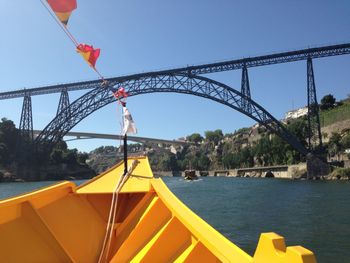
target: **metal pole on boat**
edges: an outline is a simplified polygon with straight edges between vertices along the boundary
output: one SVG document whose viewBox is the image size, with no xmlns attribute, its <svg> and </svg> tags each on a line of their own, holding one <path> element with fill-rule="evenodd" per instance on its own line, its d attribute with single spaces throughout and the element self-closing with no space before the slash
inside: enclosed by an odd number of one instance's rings
<svg viewBox="0 0 350 263">
<path fill-rule="evenodd" d="M 128 171 L 127 165 L 128 167 L 127 163 L 128 159 L 127 154 L 127 134 L 125 134 L 123 139 L 124 141 L 124 177 L 127 173 L 127 169 Z"/>
<path fill-rule="evenodd" d="M 128 168 L 127 161 L 128 157 L 127 156 L 127 132 L 125 132 L 123 139 L 123 145 L 124 161 L 124 177 L 127 173 Z M 120 101 L 119 99 L 119 101 L 124 109 L 125 106 L 126 108 L 126 102 L 124 101 Z M 123 110 L 123 115 L 124 124 L 125 126 L 125 121 L 124 117 L 125 118 L 124 114 L 125 114 Z"/>
</svg>

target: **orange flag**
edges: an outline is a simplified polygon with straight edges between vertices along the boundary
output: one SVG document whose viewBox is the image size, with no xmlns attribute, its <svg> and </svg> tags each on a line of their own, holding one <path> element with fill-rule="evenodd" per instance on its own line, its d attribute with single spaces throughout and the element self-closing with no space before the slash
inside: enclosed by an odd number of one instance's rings
<svg viewBox="0 0 350 263">
<path fill-rule="evenodd" d="M 65 25 L 67 25 L 69 18 L 73 10 L 74 10 L 77 8 L 77 4 L 76 0 L 47 0 L 47 1 L 51 8 L 55 13 L 59 20 Z"/>
<path fill-rule="evenodd" d="M 79 44 L 76 49 L 91 67 L 95 68 L 95 65 L 98 58 L 100 54 L 100 50 L 99 48 L 95 49 L 91 46 L 86 44 Z"/>
</svg>

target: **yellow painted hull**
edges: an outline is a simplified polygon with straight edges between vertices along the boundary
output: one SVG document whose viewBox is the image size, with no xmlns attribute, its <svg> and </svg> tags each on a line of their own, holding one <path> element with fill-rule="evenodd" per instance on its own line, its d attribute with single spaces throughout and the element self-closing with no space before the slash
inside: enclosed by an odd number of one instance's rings
<svg viewBox="0 0 350 263">
<path fill-rule="evenodd" d="M 131 175 L 120 190 L 116 215 L 112 233 L 110 250 L 106 262 L 226 262 L 249 263 L 315 263 L 316 259 L 311 251 L 299 246 L 285 247 L 283 238 L 273 233 L 265 233 L 261 235 L 256 251 L 253 258 L 224 237 L 191 211 L 171 193 L 161 179 L 154 178 L 146 157 L 130 158 L 130 162 L 137 159 L 138 163 Z M 0 201 L 0 262 L 98 262 L 103 245 L 113 191 L 123 171 L 123 163 L 121 163 L 77 188 L 72 182 L 62 182 L 49 187 L 16 197 Z"/>
</svg>

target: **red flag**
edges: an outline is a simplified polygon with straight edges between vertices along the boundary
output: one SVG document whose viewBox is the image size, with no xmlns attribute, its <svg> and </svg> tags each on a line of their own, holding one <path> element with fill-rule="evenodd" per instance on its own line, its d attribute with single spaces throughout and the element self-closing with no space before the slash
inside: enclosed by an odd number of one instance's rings
<svg viewBox="0 0 350 263">
<path fill-rule="evenodd" d="M 63 24 L 67 25 L 71 12 L 77 8 L 77 4 L 76 0 L 47 0 L 47 1 L 51 8 L 55 13 L 56 15 Z"/>
<path fill-rule="evenodd" d="M 121 87 L 118 89 L 119 90 L 114 93 L 113 94 L 116 99 L 125 98 L 129 96 L 129 95 L 125 90 L 123 87 Z"/>
<path fill-rule="evenodd" d="M 77 47 L 77 53 L 78 51 L 91 67 L 95 68 L 95 65 L 98 58 L 100 54 L 100 50 L 99 48 L 95 49 L 91 46 L 86 44 L 79 44 Z"/>
</svg>

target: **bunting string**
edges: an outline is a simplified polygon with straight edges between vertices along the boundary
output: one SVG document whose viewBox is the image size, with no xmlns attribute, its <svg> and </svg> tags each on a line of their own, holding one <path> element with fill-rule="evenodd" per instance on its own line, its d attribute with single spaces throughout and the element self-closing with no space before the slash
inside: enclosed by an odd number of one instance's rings
<svg viewBox="0 0 350 263">
<path fill-rule="evenodd" d="M 54 8 L 57 8 L 57 13 L 50 4 L 54 3 L 52 0 L 50 1 L 40 0 L 41 3 L 53 19 L 63 31 L 66 35 L 69 38 L 76 48 L 76 50 L 84 59 L 89 65 L 97 74 L 102 81 L 105 82 L 105 80 L 103 76 L 96 67 L 95 64 L 98 58 L 100 53 L 100 49 L 94 49 L 93 46 L 88 45 L 84 44 L 80 44 L 69 30 L 67 25 L 71 11 L 76 8 L 76 1 L 71 1 L 70 5 L 67 6 L 71 8 L 70 12 L 62 11 L 68 8 L 63 4 L 55 3 Z"/>
</svg>

